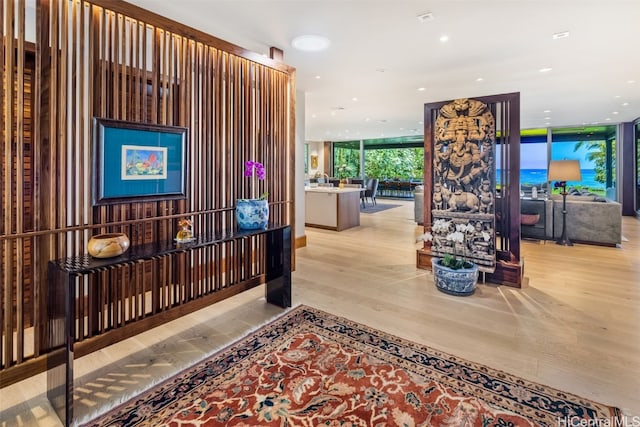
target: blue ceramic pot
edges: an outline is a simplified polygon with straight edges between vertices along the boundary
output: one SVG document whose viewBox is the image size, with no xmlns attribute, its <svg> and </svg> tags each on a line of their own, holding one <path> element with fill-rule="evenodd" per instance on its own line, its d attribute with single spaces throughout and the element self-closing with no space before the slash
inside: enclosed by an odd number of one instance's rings
<svg viewBox="0 0 640 427">
<path fill-rule="evenodd" d="M 263 229 L 267 226 L 269 215 L 269 208 L 268 201 L 263 199 L 238 199 L 236 202 L 236 218 L 239 229 Z"/>
<path fill-rule="evenodd" d="M 478 265 L 471 263 L 472 267 L 460 269 L 452 269 L 446 266 L 440 265 L 441 258 L 432 258 L 432 270 L 436 287 L 441 291 L 453 295 L 464 296 L 473 294 L 476 288 L 478 276 Z"/>
</svg>

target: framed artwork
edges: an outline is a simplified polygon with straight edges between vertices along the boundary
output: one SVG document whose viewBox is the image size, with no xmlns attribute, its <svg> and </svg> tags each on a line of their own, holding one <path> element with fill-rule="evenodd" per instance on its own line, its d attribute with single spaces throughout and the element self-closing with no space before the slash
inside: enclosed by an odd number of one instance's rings
<svg viewBox="0 0 640 427">
<path fill-rule="evenodd" d="M 311 168 L 313 169 L 317 169 L 318 167 L 318 156 L 313 154 L 310 156 L 311 162 Z"/>
<path fill-rule="evenodd" d="M 94 118 L 93 129 L 94 156 L 93 163 L 93 205 L 101 205 L 139 201 L 150 201 L 187 198 L 187 172 L 188 128 L 158 125 L 99 118 Z"/>
</svg>

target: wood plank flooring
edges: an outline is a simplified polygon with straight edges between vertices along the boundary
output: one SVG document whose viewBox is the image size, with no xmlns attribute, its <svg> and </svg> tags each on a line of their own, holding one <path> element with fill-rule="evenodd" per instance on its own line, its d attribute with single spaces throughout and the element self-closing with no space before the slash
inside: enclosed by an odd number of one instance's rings
<svg viewBox="0 0 640 427">
<path fill-rule="evenodd" d="M 306 228 L 307 246 L 297 251 L 297 269 L 293 276 L 294 304 L 306 304 L 513 374 L 608 404 L 620 407 L 628 414 L 640 416 L 640 220 L 630 217 L 623 218 L 623 233 L 626 239 L 619 248 L 579 245 L 564 247 L 550 242 L 522 241 L 526 287 L 519 289 L 482 283 L 474 295 L 467 297 L 449 296 L 436 290 L 430 272 L 416 269 L 415 239 L 422 229 L 413 222 L 413 202 L 392 200 L 401 207 L 361 216 L 361 226 L 341 232 Z M 284 310 L 264 303 L 263 288 L 259 287 L 76 361 L 76 411 L 79 418 L 88 418 L 154 382 L 173 374 L 262 324 Z M 0 426 L 59 426 L 44 396 L 44 374 L 0 390 Z"/>
</svg>

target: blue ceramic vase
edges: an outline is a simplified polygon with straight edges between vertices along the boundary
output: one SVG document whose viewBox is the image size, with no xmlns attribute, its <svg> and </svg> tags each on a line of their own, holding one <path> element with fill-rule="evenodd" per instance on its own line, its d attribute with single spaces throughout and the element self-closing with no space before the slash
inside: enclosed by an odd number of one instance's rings
<svg viewBox="0 0 640 427">
<path fill-rule="evenodd" d="M 238 228 L 251 230 L 256 229 L 263 229 L 267 226 L 269 215 L 269 208 L 268 201 L 264 199 L 237 199 L 236 204 L 236 217 Z"/>
<path fill-rule="evenodd" d="M 440 264 L 441 258 L 432 258 L 432 271 L 437 289 L 443 292 L 453 295 L 464 296 L 473 294 L 476 288 L 478 276 L 478 265 L 471 263 L 472 267 L 459 269 L 452 269 Z"/>
</svg>

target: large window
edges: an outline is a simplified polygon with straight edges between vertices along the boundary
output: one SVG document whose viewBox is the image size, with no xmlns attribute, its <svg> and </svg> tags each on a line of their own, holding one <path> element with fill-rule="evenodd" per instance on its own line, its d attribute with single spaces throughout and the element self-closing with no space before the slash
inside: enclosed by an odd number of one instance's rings
<svg viewBox="0 0 640 427">
<path fill-rule="evenodd" d="M 334 161 L 333 166 L 333 176 L 337 178 L 351 178 L 360 176 L 360 158 L 359 149 L 334 145 L 333 156 Z"/>
<path fill-rule="evenodd" d="M 365 176 L 388 180 L 395 179 L 399 180 L 422 181 L 424 173 L 424 148 L 398 148 L 394 149 L 373 149 L 365 151 Z"/>
<path fill-rule="evenodd" d="M 611 199 L 616 199 L 616 126 L 594 126 L 551 129 L 551 144 L 548 143 L 548 129 L 529 129 L 521 131 L 521 149 L 520 180 L 523 191 L 528 192 L 534 185 L 539 190 L 547 190 L 547 167 L 549 160 L 576 159 L 580 161 L 582 174 L 581 182 L 570 182 L 569 186 L 601 195 Z M 424 173 L 424 153 L 422 140 L 416 137 L 368 140 L 362 142 L 364 149 L 364 172 L 366 177 L 393 180 L 392 179 L 421 181 Z M 334 177 L 357 177 L 361 176 L 360 153 L 360 141 L 334 142 Z M 496 165 L 499 169 L 501 162 L 500 150 L 496 150 Z M 638 135 L 638 153 L 640 153 L 640 123 L 636 127 Z M 640 201 L 640 160 L 638 170 L 638 193 Z M 500 188 L 500 168 L 496 175 L 496 186 Z"/>
<path fill-rule="evenodd" d="M 613 199 L 616 199 L 616 170 L 615 166 L 616 150 L 616 126 L 599 126 L 597 127 L 573 128 L 556 129 L 552 130 L 551 160 L 571 159 L 580 161 L 582 180 L 578 182 L 569 182 L 568 186 L 575 187 Z"/>
</svg>

